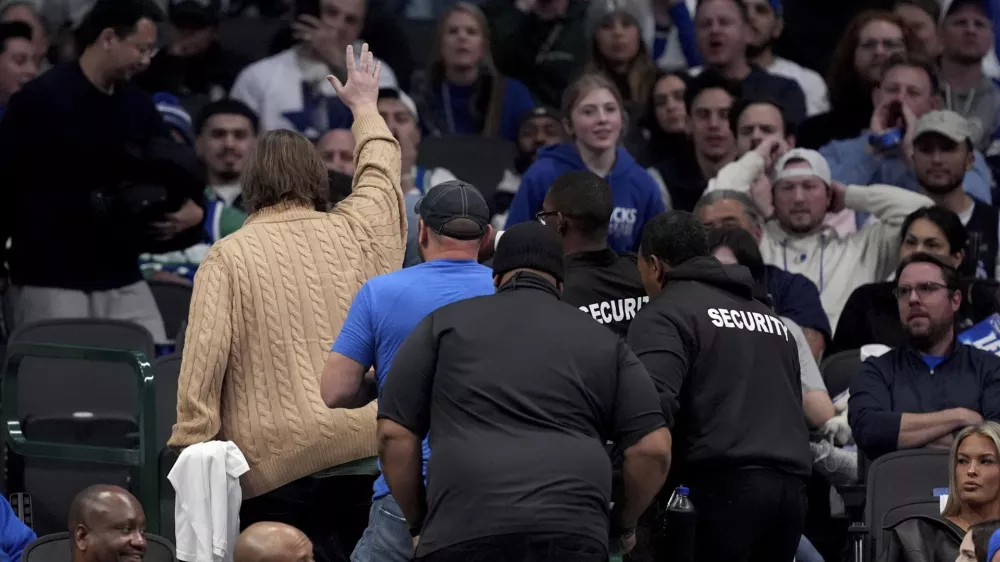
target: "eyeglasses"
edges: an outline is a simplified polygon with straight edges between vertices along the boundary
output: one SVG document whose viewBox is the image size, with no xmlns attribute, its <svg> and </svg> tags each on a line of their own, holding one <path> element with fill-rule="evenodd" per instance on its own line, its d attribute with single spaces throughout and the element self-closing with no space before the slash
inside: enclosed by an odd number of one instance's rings
<svg viewBox="0 0 1000 562">
<path fill-rule="evenodd" d="M 546 218 L 552 216 L 557 216 L 568 218 L 574 218 L 576 215 L 568 213 L 564 213 L 559 211 L 539 211 L 535 216 L 536 220 L 543 225 L 547 225 L 548 223 Z"/>
<path fill-rule="evenodd" d="M 942 289 L 948 289 L 946 285 L 934 282 L 923 282 L 912 287 L 904 285 L 899 285 L 893 289 L 893 293 L 898 300 L 904 300 L 909 298 L 913 291 L 916 291 L 918 298 L 922 299 Z"/>
</svg>

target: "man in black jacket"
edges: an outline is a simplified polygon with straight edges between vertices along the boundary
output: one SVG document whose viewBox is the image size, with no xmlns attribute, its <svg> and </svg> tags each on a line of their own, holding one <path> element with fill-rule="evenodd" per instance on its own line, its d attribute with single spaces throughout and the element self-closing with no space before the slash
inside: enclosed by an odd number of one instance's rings
<svg viewBox="0 0 1000 562">
<path fill-rule="evenodd" d="M 625 336 L 631 321 L 642 306 L 649 300 L 636 267 L 636 255 L 631 253 L 620 255 L 609 247 L 607 241 L 609 224 L 614 205 L 610 187 L 604 179 L 589 171 L 571 171 L 557 178 L 549 189 L 537 218 L 543 224 L 557 233 L 561 239 L 566 261 L 566 273 L 562 296 L 564 301 L 578 308 L 619 335 Z"/>
<path fill-rule="evenodd" d="M 705 229 L 692 214 L 673 210 L 654 218 L 643 230 L 638 265 L 651 300 L 630 325 L 628 343 L 646 367 L 659 393 L 662 409 L 676 441 L 674 455 L 677 460 L 671 480 L 688 486 L 697 513 L 695 560 L 791 562 L 796 551 L 806 512 L 806 482 L 812 466 L 802 402 L 797 346 L 787 327 L 762 303 L 753 299 L 753 280 L 746 267 L 721 264 L 709 255 Z"/>
<path fill-rule="evenodd" d="M 957 271 L 938 257 L 920 252 L 906 257 L 898 267 L 894 292 L 899 310 L 899 319 L 908 337 L 906 344 L 865 362 L 852 381 L 848 412 L 849 422 L 860 451 L 871 459 L 896 450 L 932 446 L 946 448 L 951 446 L 954 433 L 964 427 L 986 421 L 1000 421 L 1000 359 L 994 353 L 963 344 L 956 339 L 955 317 L 962 300 Z M 993 338 L 987 337 L 976 343 L 990 349 Z"/>
<path fill-rule="evenodd" d="M 0 125 L 0 177 L 4 178 L 0 201 L 0 263 L 6 256 L 14 292 L 15 324 L 55 318 L 96 317 L 132 321 L 146 328 L 158 344 L 167 341 L 163 322 L 148 285 L 142 279 L 137 259 L 142 250 L 157 253 L 189 247 L 200 239 L 204 212 L 198 204 L 205 186 L 194 175 L 180 172 L 176 155 L 197 163 L 193 150 L 174 145 L 153 101 L 129 80 L 148 65 L 156 44 L 159 9 L 151 0 L 99 0 L 76 31 L 83 50 L 79 60 L 59 65 L 33 80 L 12 96 Z M 181 184 L 162 185 L 161 169 L 184 178 Z M 9 252 L 2 251 L 8 237 L 12 240 Z"/>
<path fill-rule="evenodd" d="M 399 349 L 382 390 L 378 426 L 379 455 L 386 480 L 414 535 L 418 560 L 436 562 L 475 560 L 482 562 L 606 562 L 609 533 L 627 551 L 633 546 L 636 522 L 664 482 L 669 466 L 670 440 L 647 373 L 620 337 L 586 318 L 559 298 L 564 272 L 562 250 L 554 234 L 535 221 L 516 225 L 500 240 L 493 263 L 497 295 L 472 298 L 440 308 L 421 321 Z M 604 447 L 608 439 L 624 450 L 623 495 L 609 519 L 613 467 Z M 428 433 L 434 450 L 427 466 L 427 488 L 421 473 L 421 442 Z"/>
</svg>

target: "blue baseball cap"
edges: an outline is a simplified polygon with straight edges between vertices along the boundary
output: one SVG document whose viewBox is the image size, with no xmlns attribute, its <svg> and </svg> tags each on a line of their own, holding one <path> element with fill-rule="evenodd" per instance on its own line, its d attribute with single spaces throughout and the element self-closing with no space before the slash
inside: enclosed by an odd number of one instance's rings
<svg viewBox="0 0 1000 562">
<path fill-rule="evenodd" d="M 988 18 L 995 21 L 996 12 L 993 0 L 944 0 L 942 3 L 941 20 L 942 22 L 959 7 L 966 4 L 974 4 L 980 6 Z"/>
</svg>

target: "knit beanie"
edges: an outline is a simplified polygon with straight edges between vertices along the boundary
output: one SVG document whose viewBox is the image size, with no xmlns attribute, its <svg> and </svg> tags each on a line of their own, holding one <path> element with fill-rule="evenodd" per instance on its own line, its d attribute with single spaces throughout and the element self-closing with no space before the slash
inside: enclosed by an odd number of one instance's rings
<svg viewBox="0 0 1000 562">
<path fill-rule="evenodd" d="M 551 275 L 559 282 L 563 281 L 565 266 L 561 242 L 553 231 L 538 222 L 532 221 L 517 224 L 506 230 L 498 243 L 493 260 L 493 275 L 501 276 L 513 270 L 524 268 L 536 270 Z"/>
<path fill-rule="evenodd" d="M 587 13 L 588 46 L 592 43 L 597 30 L 606 16 L 618 13 L 625 13 L 633 18 L 640 31 L 640 38 L 645 45 L 647 54 L 652 57 L 652 49 L 655 36 L 655 23 L 650 0 L 590 0 Z"/>
<path fill-rule="evenodd" d="M 166 125 L 171 129 L 180 133 L 189 145 L 193 145 L 195 140 L 193 131 L 192 120 L 188 112 L 181 107 L 179 100 L 175 95 L 165 92 L 159 92 L 154 95 L 153 99 L 157 109 Z"/>
</svg>

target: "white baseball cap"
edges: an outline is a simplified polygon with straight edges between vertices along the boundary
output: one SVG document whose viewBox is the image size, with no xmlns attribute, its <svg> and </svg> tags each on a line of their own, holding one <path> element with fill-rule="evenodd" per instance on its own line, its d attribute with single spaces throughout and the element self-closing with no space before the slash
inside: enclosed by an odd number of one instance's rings
<svg viewBox="0 0 1000 562">
<path fill-rule="evenodd" d="M 782 155 L 774 166 L 772 174 L 772 183 L 788 178 L 797 177 L 816 177 L 829 186 L 832 182 L 832 175 L 829 165 L 823 156 L 818 151 L 802 148 L 795 148 Z M 808 166 L 787 168 L 790 163 L 805 162 Z"/>
</svg>

